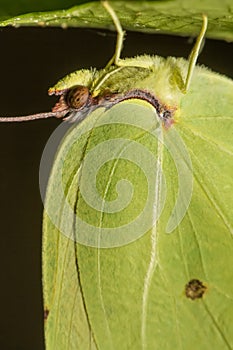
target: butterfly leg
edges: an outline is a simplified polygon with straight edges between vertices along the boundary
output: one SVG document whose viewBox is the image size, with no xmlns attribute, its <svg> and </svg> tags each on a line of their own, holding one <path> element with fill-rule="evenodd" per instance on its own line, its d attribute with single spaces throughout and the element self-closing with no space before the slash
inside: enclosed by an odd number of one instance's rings
<svg viewBox="0 0 233 350">
<path fill-rule="evenodd" d="M 138 57 L 134 58 L 132 58 L 126 62 L 125 61 L 125 60 L 120 58 L 121 52 L 123 48 L 123 44 L 125 33 L 123 30 L 118 17 L 117 16 L 115 12 L 108 2 L 109 1 L 102 1 L 102 4 L 111 17 L 115 26 L 117 33 L 117 38 L 115 52 L 113 56 L 109 62 L 108 63 L 106 67 L 107 68 L 113 64 L 114 64 L 119 67 L 130 67 L 128 66 L 135 67 L 147 68 L 151 67 L 152 63 L 149 61 L 143 60 L 139 60 Z"/>
<path fill-rule="evenodd" d="M 109 1 L 101 1 L 102 4 L 111 17 L 115 26 L 117 33 L 117 38 L 115 52 L 113 56 L 105 67 L 103 75 L 100 77 L 93 87 L 93 92 L 98 92 L 103 84 L 109 77 L 113 75 L 125 67 L 134 67 L 149 68 L 153 65 L 151 61 L 147 62 L 146 60 L 140 60 L 138 57 L 129 59 L 128 58 L 127 62 L 123 59 L 120 58 L 121 53 L 123 46 L 124 37 L 125 33 L 122 28 L 119 20 L 115 12 L 108 2 Z"/>
<path fill-rule="evenodd" d="M 117 33 L 117 38 L 115 52 L 113 56 L 108 63 L 106 67 L 106 68 L 114 64 L 118 66 L 120 65 L 118 63 L 121 61 L 120 56 L 121 52 L 123 48 L 123 44 L 125 33 L 122 28 L 119 20 L 115 12 L 108 2 L 109 1 L 102 1 L 102 4 L 106 10 L 110 15 L 112 19 L 116 29 Z"/>
<path fill-rule="evenodd" d="M 189 88 L 191 81 L 193 73 L 197 60 L 201 47 L 203 43 L 204 38 L 207 28 L 208 20 L 206 15 L 203 15 L 203 22 L 201 30 L 198 36 L 195 44 L 190 54 L 189 58 L 189 62 L 187 75 L 185 80 L 184 91 L 186 92 Z"/>
</svg>

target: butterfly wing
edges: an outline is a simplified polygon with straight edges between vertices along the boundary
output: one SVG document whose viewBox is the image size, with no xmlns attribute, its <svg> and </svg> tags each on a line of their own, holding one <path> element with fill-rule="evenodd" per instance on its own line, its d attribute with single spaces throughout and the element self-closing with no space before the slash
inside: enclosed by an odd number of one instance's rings
<svg viewBox="0 0 233 350">
<path fill-rule="evenodd" d="M 81 124 L 74 127 L 62 144 L 56 158 L 48 187 L 44 221 L 43 278 L 45 307 L 48 311 L 45 328 L 47 349 L 128 348 L 149 349 L 193 348 L 197 338 L 200 349 L 228 349 L 233 342 L 230 324 L 232 323 L 233 273 L 231 267 L 233 260 L 232 227 L 232 145 L 231 141 L 233 113 L 232 108 L 233 82 L 216 74 L 200 70 L 194 77 L 190 91 L 182 99 L 173 124 L 169 130 L 164 129 L 151 107 L 138 100 L 123 102 L 104 112 L 100 110 L 94 112 Z M 64 196 L 58 197 L 61 180 Z"/>
</svg>

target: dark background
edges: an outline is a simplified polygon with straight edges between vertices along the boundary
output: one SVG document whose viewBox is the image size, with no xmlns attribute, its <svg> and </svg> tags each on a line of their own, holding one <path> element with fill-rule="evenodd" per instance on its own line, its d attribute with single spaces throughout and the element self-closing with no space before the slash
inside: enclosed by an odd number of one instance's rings
<svg viewBox="0 0 233 350">
<path fill-rule="evenodd" d="M 25 123 L 1 123 L 0 128 L 0 216 L 1 220 L 0 249 L 1 282 L 0 289 L 1 316 L 0 327 L 0 350 L 44 350 L 43 331 L 43 315 L 41 273 L 41 243 L 42 239 L 41 226 L 43 208 L 39 190 L 39 169 L 40 159 L 46 142 L 53 131 L 59 124 L 59 120 L 44 120 Z M 15 29 L 11 28 L 0 29 L 0 116 L 15 116 L 50 110 L 56 99 L 47 95 L 47 89 L 65 75 L 77 69 L 93 67 L 102 68 L 114 52 L 115 36 L 113 32 L 78 29 L 24 28 Z M 183 38 L 158 35 L 148 35 L 137 33 L 128 33 L 122 56 L 130 56 L 147 53 L 152 54 L 188 57 L 193 44 L 189 38 Z M 203 63 L 218 72 L 232 77 L 233 48 L 232 44 L 219 41 L 207 40 L 198 62 Z"/>
</svg>

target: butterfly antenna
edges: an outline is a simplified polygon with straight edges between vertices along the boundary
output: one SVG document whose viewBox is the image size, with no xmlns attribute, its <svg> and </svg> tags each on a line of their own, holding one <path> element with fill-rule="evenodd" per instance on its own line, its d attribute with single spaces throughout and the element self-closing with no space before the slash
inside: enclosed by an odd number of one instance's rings
<svg viewBox="0 0 233 350">
<path fill-rule="evenodd" d="M 59 112 L 61 113 L 55 112 L 49 112 L 34 114 L 26 116 L 10 117 L 0 117 L 0 122 L 21 122 L 35 120 L 40 119 L 53 118 L 51 117 L 59 118 L 63 118 L 67 112 L 66 110 L 66 113 Z"/>
</svg>

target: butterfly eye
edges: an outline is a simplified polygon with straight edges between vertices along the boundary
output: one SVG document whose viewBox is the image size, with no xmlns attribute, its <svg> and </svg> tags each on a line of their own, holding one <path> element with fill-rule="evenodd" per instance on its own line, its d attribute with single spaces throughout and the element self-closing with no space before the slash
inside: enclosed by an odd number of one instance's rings
<svg viewBox="0 0 233 350">
<path fill-rule="evenodd" d="M 67 93 L 66 97 L 65 97 L 67 105 L 72 108 L 77 109 L 79 109 L 86 105 L 87 101 L 88 103 L 89 95 L 89 90 L 87 87 L 83 86 L 79 85 L 81 86 L 76 86 L 70 89 Z"/>
</svg>

